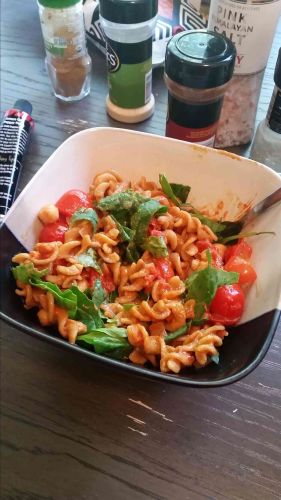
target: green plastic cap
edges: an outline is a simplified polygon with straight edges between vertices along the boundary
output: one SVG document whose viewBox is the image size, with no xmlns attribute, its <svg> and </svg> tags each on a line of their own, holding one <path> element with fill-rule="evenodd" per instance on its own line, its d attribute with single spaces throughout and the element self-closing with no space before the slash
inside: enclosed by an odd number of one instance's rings
<svg viewBox="0 0 281 500">
<path fill-rule="evenodd" d="M 231 79 L 235 63 L 236 51 L 234 44 L 227 38 L 220 34 L 206 30 L 193 30 L 186 32 L 182 32 L 172 37 L 167 46 L 165 62 L 165 72 L 170 79 L 184 86 L 199 89 L 205 89 L 212 88 L 223 85 Z"/>
<path fill-rule="evenodd" d="M 38 0 L 38 3 L 43 6 L 46 7 L 57 9 L 61 9 L 69 7 L 74 5 L 80 2 L 82 0 Z"/>
<path fill-rule="evenodd" d="M 158 0 L 100 0 L 100 13 L 103 18 L 111 22 L 119 24 L 136 24 L 144 22 L 149 20 L 153 18 L 157 15 L 158 9 Z"/>
</svg>

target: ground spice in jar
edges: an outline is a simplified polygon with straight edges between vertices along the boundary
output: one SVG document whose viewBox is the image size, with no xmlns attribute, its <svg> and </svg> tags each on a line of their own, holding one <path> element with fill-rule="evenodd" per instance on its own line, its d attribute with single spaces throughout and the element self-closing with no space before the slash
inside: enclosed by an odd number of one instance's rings
<svg viewBox="0 0 281 500">
<path fill-rule="evenodd" d="M 232 76 L 236 53 L 234 45 L 223 36 L 207 30 L 195 30 L 175 35 L 170 41 L 167 46 L 165 64 L 165 81 L 168 88 L 168 109 L 166 131 L 166 136 L 209 146 L 213 146 L 224 96 L 228 83 Z"/>
</svg>

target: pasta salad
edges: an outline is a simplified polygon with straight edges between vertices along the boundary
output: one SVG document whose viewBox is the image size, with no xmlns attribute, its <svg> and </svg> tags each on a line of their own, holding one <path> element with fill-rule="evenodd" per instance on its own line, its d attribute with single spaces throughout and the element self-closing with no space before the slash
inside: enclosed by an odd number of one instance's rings
<svg viewBox="0 0 281 500">
<path fill-rule="evenodd" d="M 95 176 L 87 193 L 74 189 L 65 193 L 56 203 L 44 206 L 38 215 L 42 225 L 38 241 L 32 251 L 15 255 L 12 260 L 15 265 L 12 270 L 16 283 L 16 294 L 22 298 L 26 309 L 36 308 L 39 321 L 44 326 L 55 325 L 60 335 L 70 342 L 105 356 L 126 360 L 139 365 L 149 364 L 163 372 L 178 373 L 186 367 L 203 367 L 211 362 L 219 363 L 219 349 L 228 333 L 226 327 L 237 324 L 244 310 L 245 291 L 256 280 L 256 273 L 250 262 L 252 248 L 243 238 L 236 236 L 240 229 L 238 223 L 211 219 L 188 203 L 189 186 L 169 182 L 165 175 L 159 175 L 159 185 L 143 177 L 137 182 L 124 181 L 117 172 L 111 170 Z"/>
</svg>

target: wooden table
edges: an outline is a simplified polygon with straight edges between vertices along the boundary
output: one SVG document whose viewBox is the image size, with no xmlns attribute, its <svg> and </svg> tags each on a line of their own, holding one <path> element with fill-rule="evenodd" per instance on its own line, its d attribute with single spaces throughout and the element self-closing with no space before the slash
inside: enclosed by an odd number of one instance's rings
<svg viewBox="0 0 281 500">
<path fill-rule="evenodd" d="M 254 372 L 239 383 L 219 389 L 199 390 L 164 384 L 126 375 L 30 337 L 2 322 L 2 498 L 8 500 L 78 500 L 83 499 L 126 500 L 165 499 L 169 500 L 196 499 L 276 499 L 281 497 L 281 403 L 280 326 L 266 358 Z M 90 51 L 93 59 L 92 94 L 80 103 L 65 106 L 53 97 L 44 66 L 44 52 L 35 0 L 4 0 L 2 22 L 3 74 L 1 112 L 11 107 L 17 98 L 28 98 L 32 103 L 36 127 L 21 179 L 21 189 L 54 150 L 71 134 L 88 127 L 108 125 L 120 126 L 106 115 L 104 102 L 107 91 L 104 57 L 94 49 Z M 150 120 L 133 128 L 157 134 L 164 134 L 166 107 L 166 94 L 162 77 L 163 69 L 156 69 L 154 73 L 155 114 Z M 281 37 L 280 23 L 265 76 L 257 119 L 264 117 L 273 87 L 272 74 Z"/>
</svg>

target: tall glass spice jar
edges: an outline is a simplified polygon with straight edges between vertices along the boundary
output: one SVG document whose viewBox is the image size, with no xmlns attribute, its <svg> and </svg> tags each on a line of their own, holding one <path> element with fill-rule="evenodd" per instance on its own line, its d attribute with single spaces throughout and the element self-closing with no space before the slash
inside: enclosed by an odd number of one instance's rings
<svg viewBox="0 0 281 500">
<path fill-rule="evenodd" d="M 233 79 L 226 93 L 216 138 L 215 146 L 221 148 L 248 143 L 252 139 L 257 108 L 264 72 L 281 9 L 281 0 L 212 0 L 209 13 L 208 28 L 226 36 L 235 43 L 237 54 Z"/>
<path fill-rule="evenodd" d="M 65 101 L 78 101 L 90 93 L 90 83 L 91 61 L 87 51 L 84 22 L 82 0 L 38 0 L 39 13 L 46 54 L 46 64 L 55 95 L 58 98 Z"/>
<path fill-rule="evenodd" d="M 152 92 L 152 37 L 156 21 L 158 6 L 158 0 L 100 0 L 100 16 L 101 24 L 106 36 L 106 43 L 108 74 L 109 93 L 106 104 L 108 114 L 113 118 L 119 121 L 129 123 L 136 123 L 144 120 L 154 113 L 154 98 Z"/>
<path fill-rule="evenodd" d="M 280 47 L 274 74 L 274 81 L 275 85 L 266 117 L 258 126 L 251 150 L 250 157 L 255 160 L 260 162 L 274 169 L 281 171 L 281 49 Z"/>
<path fill-rule="evenodd" d="M 165 61 L 165 80 L 168 90 L 168 108 L 166 130 L 166 136 L 209 146 L 213 146 L 224 95 L 233 72 L 236 52 L 233 43 L 221 35 L 207 30 L 196 30 L 187 32 L 182 32 L 172 37 L 167 46 Z"/>
</svg>

